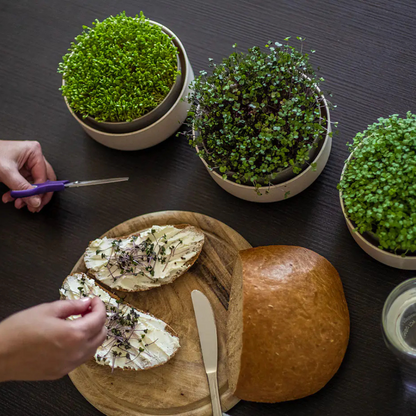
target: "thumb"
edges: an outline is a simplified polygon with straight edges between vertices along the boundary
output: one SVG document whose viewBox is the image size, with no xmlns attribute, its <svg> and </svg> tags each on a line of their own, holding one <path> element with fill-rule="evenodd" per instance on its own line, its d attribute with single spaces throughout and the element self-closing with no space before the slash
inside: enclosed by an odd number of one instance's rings
<svg viewBox="0 0 416 416">
<path fill-rule="evenodd" d="M 62 319 L 65 319 L 71 316 L 85 314 L 88 310 L 91 305 L 91 298 L 87 297 L 77 300 L 62 300 L 50 303 L 53 308 L 55 316 Z"/>
<path fill-rule="evenodd" d="M 21 175 L 16 167 L 11 167 L 5 172 L 2 178 L 3 183 L 11 190 L 26 190 L 34 187 Z M 34 208 L 38 208 L 41 204 L 41 198 L 38 194 L 34 196 L 23 199 L 30 206 Z"/>
</svg>

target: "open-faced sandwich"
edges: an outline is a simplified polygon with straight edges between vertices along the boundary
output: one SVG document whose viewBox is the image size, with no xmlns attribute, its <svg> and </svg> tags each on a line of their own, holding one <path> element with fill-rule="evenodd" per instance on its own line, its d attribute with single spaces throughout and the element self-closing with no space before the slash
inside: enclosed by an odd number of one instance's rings
<svg viewBox="0 0 416 416">
<path fill-rule="evenodd" d="M 204 241 L 204 234 L 200 229 L 189 225 L 166 225 L 164 226 L 153 226 L 147 230 L 124 237 L 114 238 L 100 238 L 92 241 L 86 250 L 84 259 L 88 274 L 111 289 L 129 292 L 144 291 L 170 283 L 183 274 L 193 265 L 201 252 Z"/>
<path fill-rule="evenodd" d="M 174 331 L 166 323 L 123 302 L 116 296 L 100 287 L 96 282 L 83 273 L 77 273 L 67 277 L 60 290 L 61 298 L 66 299 L 78 299 L 82 297 L 99 297 L 105 304 L 107 315 L 106 325 L 107 331 L 107 338 L 97 350 L 94 358 L 97 364 L 110 366 L 113 370 L 117 368 L 125 370 L 147 370 L 164 364 L 172 358 L 180 347 L 179 340 Z M 80 316 L 74 316 L 69 319 L 76 319 Z"/>
</svg>

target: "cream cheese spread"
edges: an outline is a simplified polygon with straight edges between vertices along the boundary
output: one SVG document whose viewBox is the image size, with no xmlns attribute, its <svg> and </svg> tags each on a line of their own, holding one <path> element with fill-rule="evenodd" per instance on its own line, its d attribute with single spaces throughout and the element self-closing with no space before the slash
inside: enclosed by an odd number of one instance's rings
<svg viewBox="0 0 416 416">
<path fill-rule="evenodd" d="M 139 311 L 117 300 L 111 296 L 83 273 L 79 273 L 74 275 L 68 276 L 60 292 L 63 297 L 74 300 L 85 296 L 94 297 L 98 296 L 105 304 L 107 315 L 106 325 L 107 331 L 107 337 L 103 343 L 97 350 L 95 356 L 96 362 L 101 365 L 108 365 L 114 368 L 145 370 L 166 363 L 176 352 L 180 346 L 178 338 L 166 330 L 166 323 L 152 316 Z M 76 319 L 80 316 L 75 316 L 71 319 Z"/>
<path fill-rule="evenodd" d="M 128 291 L 147 290 L 170 282 L 189 268 L 192 258 L 198 254 L 204 241 L 204 233 L 191 226 L 181 229 L 169 225 L 167 226 L 154 226 L 139 234 L 125 239 L 104 238 L 95 240 L 91 242 L 85 253 L 84 259 L 86 267 L 100 281 L 110 288 Z"/>
</svg>

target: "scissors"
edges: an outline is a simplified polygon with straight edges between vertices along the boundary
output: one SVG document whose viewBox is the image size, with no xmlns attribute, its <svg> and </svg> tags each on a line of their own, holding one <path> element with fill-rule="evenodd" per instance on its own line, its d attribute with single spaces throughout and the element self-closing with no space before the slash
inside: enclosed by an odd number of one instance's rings
<svg viewBox="0 0 416 416">
<path fill-rule="evenodd" d="M 10 196 L 15 199 L 19 198 L 23 198 L 46 193 L 51 192 L 63 191 L 67 188 L 74 188 L 86 186 L 106 184 L 120 182 L 128 181 L 130 177 L 123 177 L 119 178 L 114 178 L 97 180 L 85 181 L 78 181 L 70 182 L 69 180 L 53 181 L 47 181 L 43 183 L 37 184 L 33 184 L 33 188 L 25 190 L 15 191 L 11 191 Z"/>
</svg>

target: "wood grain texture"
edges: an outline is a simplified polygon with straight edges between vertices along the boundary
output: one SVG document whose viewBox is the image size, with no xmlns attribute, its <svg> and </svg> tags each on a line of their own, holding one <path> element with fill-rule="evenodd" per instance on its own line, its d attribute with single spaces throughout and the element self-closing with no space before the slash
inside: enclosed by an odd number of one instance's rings
<svg viewBox="0 0 416 416">
<path fill-rule="evenodd" d="M 1 206 L 0 219 L 1 238 L 0 319 L 26 307 L 57 299 L 60 285 L 91 239 L 127 219 L 145 213 L 173 209 L 200 212 L 220 220 L 239 232 L 254 246 L 280 244 L 303 246 L 323 255 L 336 267 L 343 281 L 351 316 L 351 338 L 345 359 L 340 370 L 323 390 L 306 399 L 274 405 L 261 405 L 242 401 L 228 413 L 233 416 L 408 416 L 416 414 L 416 394 L 403 383 L 396 360 L 384 346 L 380 329 L 380 320 L 383 303 L 391 290 L 404 279 L 414 277 L 414 273 L 392 269 L 373 260 L 360 249 L 350 236 L 340 209 L 336 187 L 348 151 L 345 145 L 354 135 L 381 116 L 416 110 L 416 33 L 415 28 L 416 2 L 409 0 L 227 0 L 155 0 L 149 1 L 125 0 L 117 2 L 110 0 L 0 0 L 0 139 L 38 139 L 60 179 L 81 180 L 130 175 L 129 183 L 69 190 L 55 196 L 49 206 L 37 215 L 15 210 L 11 205 Z M 332 152 L 324 172 L 313 185 L 300 195 L 280 203 L 260 205 L 239 200 L 226 193 L 213 182 L 193 150 L 183 139 L 173 138 L 153 148 L 138 152 L 124 153 L 105 148 L 87 137 L 68 113 L 59 91 L 61 80 L 55 69 L 71 41 L 81 30 L 82 26 L 124 10 L 131 15 L 143 10 L 148 17 L 167 26 L 181 39 L 196 73 L 208 67 L 208 57 L 219 60 L 233 51 L 232 46 L 236 41 L 239 50 L 289 36 L 307 37 L 304 48 L 317 50 L 312 62 L 325 79 L 322 89 L 332 91 L 337 108 L 330 117 L 339 122 L 339 133 L 334 135 Z M 0 414 L 16 416 L 99 416 L 100 412 L 83 399 L 66 376 L 57 382 L 27 383 L 7 383 L 0 386 Z"/>
<path fill-rule="evenodd" d="M 218 382 L 223 411 L 227 411 L 238 402 L 229 389 L 227 379 L 226 338 L 229 297 L 234 264 L 240 250 L 251 247 L 249 243 L 235 231 L 224 224 L 204 215 L 180 211 L 169 211 L 143 215 L 127 221 L 113 228 L 103 235 L 109 237 L 120 237 L 143 231 L 155 225 L 168 225 L 189 224 L 199 228 L 205 233 L 205 242 L 198 260 L 188 272 L 170 284 L 144 292 L 133 293 L 115 292 L 136 308 L 153 315 L 169 324 L 177 333 L 181 343 L 181 347 L 174 357 L 164 365 L 147 371 L 112 371 L 106 366 L 99 366 L 93 361 L 85 364 L 73 371 L 70 375 L 71 380 L 84 397 L 99 410 L 109 416 L 151 416 L 155 415 L 208 416 L 212 414 L 210 397 L 207 380 L 200 350 L 199 340 L 191 298 L 191 292 L 196 289 L 201 291 L 209 298 L 215 314 L 217 325 L 219 352 Z M 81 256 L 71 273 L 86 272 L 84 260 Z"/>
</svg>

